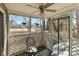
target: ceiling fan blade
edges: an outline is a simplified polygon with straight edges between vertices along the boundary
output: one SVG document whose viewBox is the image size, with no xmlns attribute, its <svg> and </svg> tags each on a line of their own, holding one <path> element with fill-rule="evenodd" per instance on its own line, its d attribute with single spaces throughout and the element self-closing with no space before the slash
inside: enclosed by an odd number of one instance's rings
<svg viewBox="0 0 79 59">
<path fill-rule="evenodd" d="M 53 5 L 54 4 L 56 3 L 48 3 L 44 5 L 44 7 L 45 9 Z"/>
<path fill-rule="evenodd" d="M 45 11 L 52 12 L 56 12 L 57 10 L 46 9 Z"/>
<path fill-rule="evenodd" d="M 33 14 L 39 11 L 40 10 L 37 10 L 31 13 L 32 14 Z"/>
<path fill-rule="evenodd" d="M 36 9 L 40 9 L 36 7 L 31 5 L 25 5 Z"/>
</svg>

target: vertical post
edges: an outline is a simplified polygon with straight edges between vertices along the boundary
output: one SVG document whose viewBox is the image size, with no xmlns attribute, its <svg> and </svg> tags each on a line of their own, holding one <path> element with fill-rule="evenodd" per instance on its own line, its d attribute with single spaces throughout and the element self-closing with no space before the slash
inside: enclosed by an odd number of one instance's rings
<svg viewBox="0 0 79 59">
<path fill-rule="evenodd" d="M 79 25 L 78 27 L 79 23 L 79 12 L 77 10 L 76 14 L 77 12 L 77 39 L 79 39 Z"/>
<path fill-rule="evenodd" d="M 42 43 L 45 47 L 45 43 L 44 40 L 45 42 L 44 37 L 45 25 L 45 19 L 43 17 L 42 22 L 43 22 L 42 33 Z"/>
<path fill-rule="evenodd" d="M 59 24 L 59 20 L 61 19 L 58 19 L 58 56 L 59 54 L 59 37 L 60 39 L 59 34 L 59 29 L 60 31 Z"/>
<path fill-rule="evenodd" d="M 6 15 L 5 13 L 3 22 L 4 26 L 3 25 L 4 29 L 4 50 L 3 48 L 4 52 L 3 50 L 3 55 L 6 56 L 7 50 L 6 52 L 7 48 L 7 26 L 5 25 L 7 25 L 6 21 L 7 17 L 6 19 Z"/>
<path fill-rule="evenodd" d="M 49 53 L 52 53 L 53 41 L 52 42 L 53 38 L 52 35 L 53 37 L 53 33 L 52 32 L 53 32 L 52 23 L 52 19 L 50 17 L 51 23 L 50 21 L 51 28 L 51 52 Z"/>
<path fill-rule="evenodd" d="M 51 52 L 52 54 L 52 46 L 53 48 L 52 43 L 53 45 L 52 37 L 53 39 L 52 34 L 52 19 L 50 18 L 48 18 L 48 25 L 47 23 L 50 34 L 51 32 L 51 37 L 49 38 L 51 38 L 49 43 L 52 44 L 50 46 Z"/>
<path fill-rule="evenodd" d="M 45 31 L 45 19 L 43 19 L 43 31 Z"/>
<path fill-rule="evenodd" d="M 48 17 L 48 21 L 47 28 L 50 32 L 50 19 Z"/>
<path fill-rule="evenodd" d="M 31 17 L 29 17 L 29 34 L 31 34 Z"/>
<path fill-rule="evenodd" d="M 71 27 L 72 19 L 72 15 L 70 15 L 69 17 L 68 15 L 69 23 L 69 55 L 70 57 L 72 55 L 71 51 L 72 53 L 72 34 L 71 36 L 72 32 L 72 25 Z"/>
<path fill-rule="evenodd" d="M 41 39 L 40 44 L 41 46 L 45 46 L 46 48 L 46 43 L 44 37 L 45 25 L 45 20 L 46 19 L 42 18 L 42 21 L 43 25 L 42 23 L 41 34 Z"/>
<path fill-rule="evenodd" d="M 6 46 L 6 54 L 8 57 L 8 46 L 9 34 L 9 21 L 10 23 L 9 19 L 9 15 L 7 11 L 6 12 L 6 21 L 7 31 L 7 35 Z"/>
<path fill-rule="evenodd" d="M 0 56 L 3 56 L 4 54 L 4 24 L 3 26 L 4 22 L 4 16 L 2 12 L 0 12 Z"/>
<path fill-rule="evenodd" d="M 7 42 L 7 55 L 11 55 L 8 53 L 10 52 L 9 48 L 10 50 L 10 23 L 11 25 L 10 20 L 12 16 L 8 16 L 10 15 L 6 16 L 8 17 L 7 24 L 7 39 L 8 37 Z"/>
</svg>

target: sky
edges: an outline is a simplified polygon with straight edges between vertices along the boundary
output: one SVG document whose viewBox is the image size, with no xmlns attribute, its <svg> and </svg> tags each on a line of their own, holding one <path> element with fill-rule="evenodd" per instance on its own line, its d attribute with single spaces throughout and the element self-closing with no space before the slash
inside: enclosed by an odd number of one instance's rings
<svg viewBox="0 0 79 59">
<path fill-rule="evenodd" d="M 18 25 L 22 24 L 24 22 L 28 22 L 29 18 L 28 17 L 24 17 L 28 20 L 26 20 L 21 16 L 19 16 L 11 15 L 12 19 L 10 20 L 14 20 L 17 24 Z"/>
<path fill-rule="evenodd" d="M 72 15 L 72 20 L 73 24 L 76 24 L 76 12 L 77 11 L 73 10 Z"/>
</svg>

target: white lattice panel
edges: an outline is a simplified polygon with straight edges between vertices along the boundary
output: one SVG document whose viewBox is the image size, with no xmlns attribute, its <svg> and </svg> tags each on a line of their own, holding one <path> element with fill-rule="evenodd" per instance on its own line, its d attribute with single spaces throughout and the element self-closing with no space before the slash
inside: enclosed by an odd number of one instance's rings
<svg viewBox="0 0 79 59">
<path fill-rule="evenodd" d="M 10 55 L 14 55 L 18 54 L 22 52 L 22 53 L 27 50 L 26 41 L 26 40 L 28 36 L 27 34 L 24 34 L 24 32 L 12 32 L 14 33 L 10 33 L 9 46 L 9 50 L 8 48 L 9 54 Z M 31 34 L 31 35 L 35 40 L 35 46 L 37 47 L 39 44 L 41 37 L 40 33 L 36 33 L 38 34 Z M 21 34 L 18 34 L 19 33 Z"/>
</svg>

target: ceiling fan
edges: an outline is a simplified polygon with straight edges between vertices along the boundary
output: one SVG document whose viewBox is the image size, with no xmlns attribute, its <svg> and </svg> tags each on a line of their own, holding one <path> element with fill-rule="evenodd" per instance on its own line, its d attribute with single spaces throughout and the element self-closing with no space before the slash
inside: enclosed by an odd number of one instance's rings
<svg viewBox="0 0 79 59">
<path fill-rule="evenodd" d="M 56 10 L 46 9 L 49 7 L 55 4 L 53 3 L 48 3 L 44 4 L 42 3 L 37 7 L 30 5 L 25 5 L 36 9 L 38 9 L 36 11 L 32 13 L 32 14 L 36 12 L 40 11 L 40 15 L 41 13 L 44 14 L 46 13 L 43 11 L 51 12 L 56 12 Z"/>
</svg>

